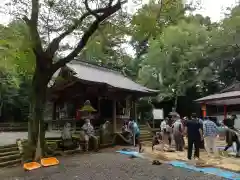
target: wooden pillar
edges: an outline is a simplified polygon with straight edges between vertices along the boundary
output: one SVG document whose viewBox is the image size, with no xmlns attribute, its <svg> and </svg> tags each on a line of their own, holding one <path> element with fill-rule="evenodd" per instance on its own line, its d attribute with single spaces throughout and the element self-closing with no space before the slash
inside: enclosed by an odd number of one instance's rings
<svg viewBox="0 0 240 180">
<path fill-rule="evenodd" d="M 227 117 L 227 107 L 228 106 L 224 105 L 224 119 L 228 118 Z"/>
<path fill-rule="evenodd" d="M 206 112 L 207 108 L 206 110 L 206 104 L 202 104 L 201 107 L 202 112 L 202 116 L 205 117 L 207 116 L 207 110 Z"/>
<path fill-rule="evenodd" d="M 116 112 L 116 100 L 111 101 L 113 102 L 113 106 L 112 104 L 113 108 L 113 115 L 112 113 L 113 117 L 112 116 L 113 119 L 113 133 L 116 133 L 117 129 L 117 125 Z"/>
<path fill-rule="evenodd" d="M 137 122 L 138 119 L 137 114 L 137 110 L 136 101 L 134 99 L 133 104 L 133 117 L 136 122 Z"/>
</svg>

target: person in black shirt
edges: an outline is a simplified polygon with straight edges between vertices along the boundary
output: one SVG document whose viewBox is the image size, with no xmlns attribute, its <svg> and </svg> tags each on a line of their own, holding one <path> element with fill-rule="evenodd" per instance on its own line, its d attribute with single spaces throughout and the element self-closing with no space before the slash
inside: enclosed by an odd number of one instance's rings
<svg viewBox="0 0 240 180">
<path fill-rule="evenodd" d="M 235 131 L 236 130 L 234 126 L 235 126 L 235 119 L 237 118 L 236 115 L 232 115 L 232 116 L 228 118 L 223 120 L 224 125 L 228 127 L 230 129 L 226 131 L 226 141 L 227 145 L 225 147 L 224 151 L 227 151 L 233 144 L 233 142 L 235 142 L 237 146 L 237 150 L 236 157 L 240 157 L 240 142 L 238 136 Z"/>
<path fill-rule="evenodd" d="M 199 154 L 200 144 L 203 138 L 203 133 L 201 127 L 201 125 L 198 120 L 196 114 L 192 114 L 191 120 L 186 121 L 186 128 L 188 139 L 188 159 L 191 160 L 192 156 L 193 144 L 195 148 L 194 157 L 195 158 L 199 158 Z"/>
</svg>

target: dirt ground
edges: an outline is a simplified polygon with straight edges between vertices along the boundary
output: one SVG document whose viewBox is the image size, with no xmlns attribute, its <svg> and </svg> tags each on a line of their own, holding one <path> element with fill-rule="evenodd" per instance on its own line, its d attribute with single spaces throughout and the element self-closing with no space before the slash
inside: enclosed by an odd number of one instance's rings
<svg viewBox="0 0 240 180">
<path fill-rule="evenodd" d="M 201 150 L 200 153 L 200 159 L 198 162 L 203 166 L 217 167 L 220 168 L 232 171 L 239 172 L 240 172 L 240 160 L 239 158 L 231 157 L 222 157 L 224 156 L 217 157 L 211 156 L 210 158 L 207 154 L 205 150 Z M 144 152 L 150 156 L 150 157 L 158 159 L 167 160 L 165 161 L 174 160 L 187 161 L 187 150 L 186 150 L 183 152 L 166 152 L 158 150 L 156 150 L 152 151 L 152 147 L 148 146 L 150 145 L 146 145 L 142 148 L 144 148 Z M 158 149 L 157 146 L 156 149 Z"/>
</svg>

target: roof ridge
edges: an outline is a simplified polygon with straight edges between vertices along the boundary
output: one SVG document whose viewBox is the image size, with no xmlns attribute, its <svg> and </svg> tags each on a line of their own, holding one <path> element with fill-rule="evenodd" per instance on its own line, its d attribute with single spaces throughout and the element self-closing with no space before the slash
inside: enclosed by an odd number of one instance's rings
<svg viewBox="0 0 240 180">
<path fill-rule="evenodd" d="M 99 65 L 88 61 L 76 59 L 73 60 L 69 63 L 72 64 L 81 64 L 96 68 L 112 72 L 123 76 L 126 77 L 125 75 L 118 70 L 108 67 L 104 65 Z"/>
</svg>

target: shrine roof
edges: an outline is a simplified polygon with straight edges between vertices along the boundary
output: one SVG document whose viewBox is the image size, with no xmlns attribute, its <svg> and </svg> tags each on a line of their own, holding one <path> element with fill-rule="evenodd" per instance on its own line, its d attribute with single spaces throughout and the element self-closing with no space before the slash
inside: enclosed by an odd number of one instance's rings
<svg viewBox="0 0 240 180">
<path fill-rule="evenodd" d="M 231 92 L 227 92 L 219 93 L 211 95 L 195 100 L 196 102 L 208 104 L 213 105 L 227 105 L 240 104 L 240 91 L 229 91 Z"/>
<path fill-rule="evenodd" d="M 122 89 L 139 92 L 151 94 L 155 94 L 159 91 L 157 90 L 150 89 L 139 84 L 115 70 L 100 66 L 91 64 L 86 62 L 74 60 L 66 65 L 74 74 L 75 77 L 81 80 L 103 84 L 106 84 L 112 87 Z M 56 73 L 60 73 L 58 72 L 57 71 L 54 76 L 57 76 Z"/>
</svg>

